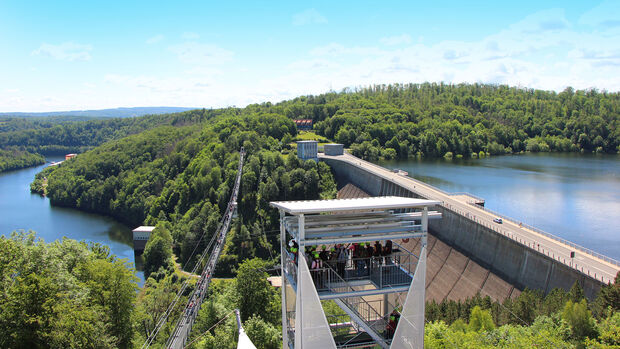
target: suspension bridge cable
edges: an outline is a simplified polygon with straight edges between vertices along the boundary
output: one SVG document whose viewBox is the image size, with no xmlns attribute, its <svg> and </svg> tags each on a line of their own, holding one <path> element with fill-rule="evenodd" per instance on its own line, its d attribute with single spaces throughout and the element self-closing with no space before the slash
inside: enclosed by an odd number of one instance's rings
<svg viewBox="0 0 620 349">
<path fill-rule="evenodd" d="M 209 332 L 232 314 L 235 313 L 235 310 L 233 310 L 226 315 L 215 324 L 212 326 L 207 330 L 202 333 L 189 343 L 182 348 L 184 349 L 189 348 L 191 345 L 199 339 L 201 338 Z"/>
<path fill-rule="evenodd" d="M 189 277 L 182 285 L 175 297 L 157 323 L 155 327 L 141 348 L 148 348 L 155 339 L 175 307 L 181 298 L 181 296 L 189 284 Z M 217 238 L 218 235 L 221 235 L 221 228 L 228 220 L 228 226 L 230 225 L 231 217 L 227 216 L 231 213 L 227 213 L 227 215 L 223 216 L 218 225 L 217 230 L 218 234 L 214 234 L 207 247 L 202 253 L 200 258 L 194 266 L 191 272 L 194 275 L 199 265 L 201 265 Z M 238 169 L 238 173 L 236 177 L 232 195 L 229 201 L 228 209 L 232 208 L 231 203 L 236 201 L 240 184 L 244 152 L 242 148 L 240 162 Z M 177 332 L 179 322 L 174 330 L 173 335 Z M 190 298 L 195 294 L 196 290 L 194 289 Z M 197 248 L 195 246 L 192 256 Z M 205 276 L 201 275 L 201 279 Z M 204 235 L 207 232 L 203 232 Z"/>
</svg>

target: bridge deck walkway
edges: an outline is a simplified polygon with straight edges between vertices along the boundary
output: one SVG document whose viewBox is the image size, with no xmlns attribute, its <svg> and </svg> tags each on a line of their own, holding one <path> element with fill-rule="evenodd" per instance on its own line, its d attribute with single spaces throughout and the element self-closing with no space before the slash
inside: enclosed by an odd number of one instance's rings
<svg viewBox="0 0 620 349">
<path fill-rule="evenodd" d="M 167 343 L 166 348 L 183 349 L 186 344 L 202 303 L 208 290 L 212 276 L 215 270 L 217 262 L 226 241 L 226 237 L 231 225 L 239 191 L 245 152 L 241 149 L 238 169 L 232 193 L 230 197 L 229 202 L 216 235 L 216 241 L 211 251 L 207 262 L 194 291 L 191 295 L 175 328 Z"/>
</svg>

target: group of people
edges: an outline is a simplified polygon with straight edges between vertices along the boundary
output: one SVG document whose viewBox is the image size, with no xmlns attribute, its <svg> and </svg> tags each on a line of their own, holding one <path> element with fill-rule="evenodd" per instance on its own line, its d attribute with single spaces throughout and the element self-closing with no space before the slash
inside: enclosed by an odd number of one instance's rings
<svg viewBox="0 0 620 349">
<path fill-rule="evenodd" d="M 371 258 L 375 256 L 374 260 L 376 263 L 380 263 L 386 259 L 384 258 L 380 258 L 390 256 L 392 252 L 392 240 L 386 240 L 384 247 L 379 241 L 375 241 L 374 246 L 370 243 L 355 243 L 348 247 L 351 252 L 352 258 L 355 262 L 355 267 L 357 272 L 357 276 L 363 276 L 367 275 L 370 269 Z"/>
<path fill-rule="evenodd" d="M 356 270 L 356 275 L 360 277 L 368 275 L 371 265 L 371 260 L 375 263 L 385 263 L 386 258 L 392 254 L 392 241 L 387 239 L 384 246 L 380 241 L 375 241 L 374 245 L 370 243 L 337 244 L 330 247 L 323 245 L 319 248 L 316 246 L 306 246 L 304 253 L 315 284 L 319 288 L 323 288 L 325 283 L 325 270 L 328 266 L 336 271 L 340 277 L 345 278 L 346 267 L 348 262 L 351 261 L 350 265 Z M 289 251 L 292 255 L 293 261 L 297 264 L 298 260 L 299 245 L 294 239 L 289 241 Z"/>
</svg>

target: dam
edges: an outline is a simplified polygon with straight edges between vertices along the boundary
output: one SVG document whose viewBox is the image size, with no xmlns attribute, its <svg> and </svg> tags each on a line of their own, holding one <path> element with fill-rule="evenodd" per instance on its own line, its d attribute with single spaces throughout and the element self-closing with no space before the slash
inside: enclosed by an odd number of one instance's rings
<svg viewBox="0 0 620 349">
<path fill-rule="evenodd" d="M 392 195 L 441 201 L 437 208 L 443 215 L 443 219 L 429 222 L 428 257 L 426 288 L 427 300 L 464 299 L 479 293 L 498 300 L 516 296 L 525 288 L 535 289 L 547 293 L 555 288 L 569 289 L 577 280 L 582 286 L 587 297 L 592 299 L 603 285 L 613 281 L 620 268 L 619 262 L 605 256 L 516 221 L 484 209 L 483 200 L 463 193 L 451 194 L 414 179 L 344 153 L 343 155 L 332 155 L 318 154 L 318 159 L 330 165 L 341 188 L 339 195 L 345 197 L 376 196 Z M 420 247 L 406 246 L 415 253 Z"/>
</svg>

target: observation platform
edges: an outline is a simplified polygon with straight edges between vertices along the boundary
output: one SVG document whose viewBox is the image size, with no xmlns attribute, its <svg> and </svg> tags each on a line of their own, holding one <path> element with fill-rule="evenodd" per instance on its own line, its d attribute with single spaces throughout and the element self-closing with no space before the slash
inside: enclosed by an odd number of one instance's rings
<svg viewBox="0 0 620 349">
<path fill-rule="evenodd" d="M 280 211 L 282 285 L 282 318 L 284 347 L 293 348 L 321 349 L 355 347 L 354 343 L 369 343 L 385 349 L 402 347 L 406 344 L 413 348 L 423 348 L 424 310 L 428 219 L 441 219 L 441 213 L 428 210 L 430 206 L 440 205 L 439 201 L 393 196 L 350 199 L 305 201 L 271 202 L 271 206 Z M 320 300 L 331 300 L 342 309 L 343 313 L 326 317 Z M 418 256 L 397 243 L 420 238 L 420 251 Z M 407 292 L 407 298 L 399 304 L 389 304 L 387 294 Z M 393 322 L 396 313 L 407 321 Z M 287 296 L 287 284 L 293 292 Z M 285 244 L 290 238 L 289 249 Z"/>
<path fill-rule="evenodd" d="M 398 249 L 388 256 L 365 258 L 350 258 L 345 263 L 344 273 L 338 273 L 336 263 L 328 260 L 323 262 L 324 267 L 310 270 L 314 285 L 321 300 L 332 299 L 350 296 L 368 296 L 407 291 L 412 281 L 419 257 L 399 245 Z M 284 276 L 291 287 L 295 290 L 297 289 L 297 277 L 298 267 L 293 253 L 287 251 L 285 258 Z M 332 245 L 327 247 L 331 249 Z"/>
</svg>

